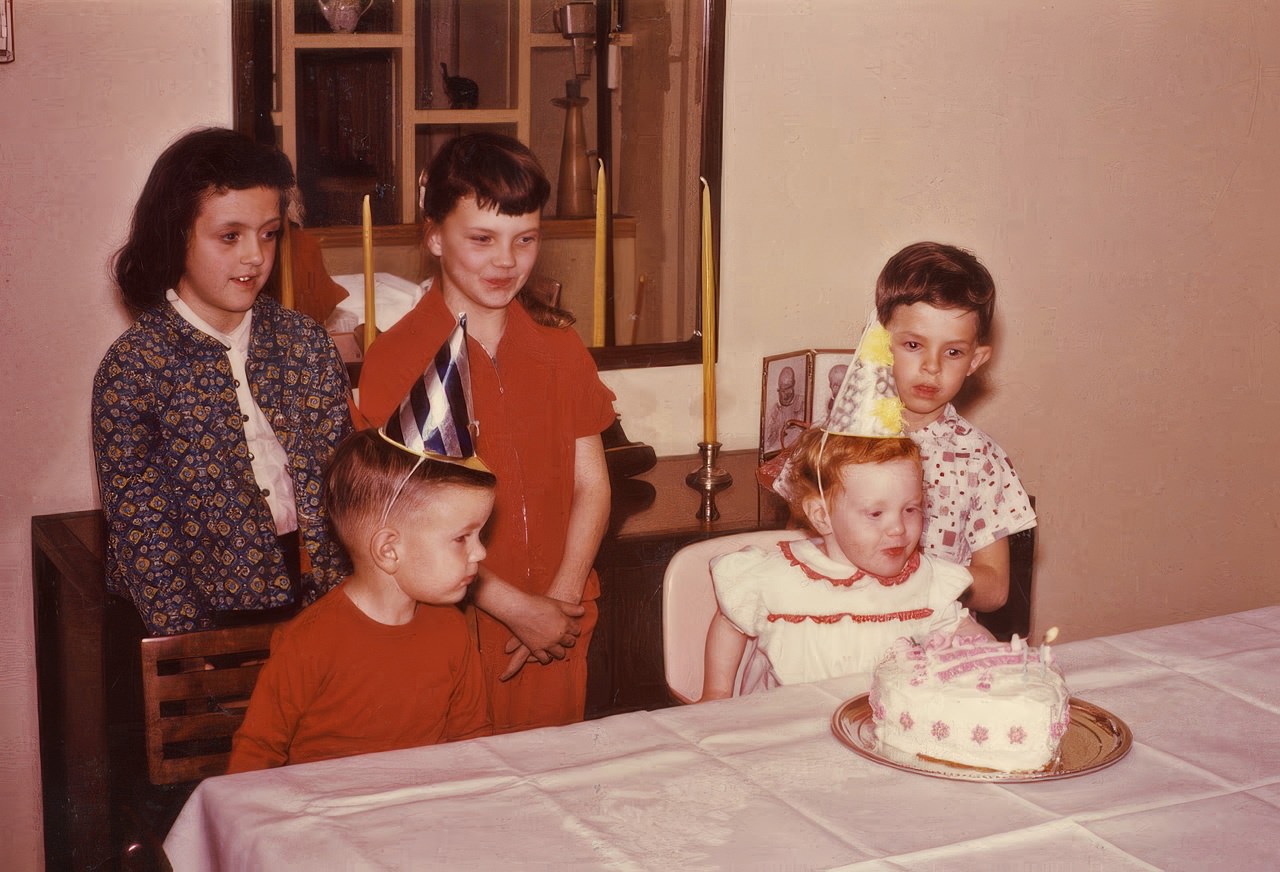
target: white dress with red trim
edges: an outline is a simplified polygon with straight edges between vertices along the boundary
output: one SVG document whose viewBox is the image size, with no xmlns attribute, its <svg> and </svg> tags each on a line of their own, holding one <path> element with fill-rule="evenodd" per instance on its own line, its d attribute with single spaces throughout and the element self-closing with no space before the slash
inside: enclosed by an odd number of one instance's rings
<svg viewBox="0 0 1280 872">
<path fill-rule="evenodd" d="M 952 633 L 969 614 L 957 601 L 973 579 L 963 566 L 917 553 L 898 577 L 882 579 L 826 555 L 820 539 L 783 541 L 768 550 L 752 546 L 722 557 L 712 563 L 713 582 L 721 612 L 745 635 L 756 638 L 770 668 L 766 686 L 808 682 L 860 672 L 870 672 L 898 637 L 922 639 L 932 632 Z"/>
</svg>

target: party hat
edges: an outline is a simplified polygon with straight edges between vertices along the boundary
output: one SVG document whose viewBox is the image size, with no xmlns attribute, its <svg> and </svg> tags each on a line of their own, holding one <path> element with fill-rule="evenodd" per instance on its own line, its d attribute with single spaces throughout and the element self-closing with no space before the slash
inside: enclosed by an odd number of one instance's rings
<svg viewBox="0 0 1280 872">
<path fill-rule="evenodd" d="M 412 453 L 431 460 L 452 463 L 485 472 L 490 471 L 475 453 L 470 413 L 472 407 L 466 333 L 466 316 L 461 314 L 458 324 L 428 365 L 422 377 L 416 381 L 397 409 L 378 432 L 386 440 Z"/>
<path fill-rule="evenodd" d="M 904 436 L 903 404 L 898 395 L 893 376 L 890 334 L 872 314 L 864 331 L 855 354 L 836 395 L 828 419 L 822 428 L 829 434 L 875 438 L 898 438 Z"/>
</svg>

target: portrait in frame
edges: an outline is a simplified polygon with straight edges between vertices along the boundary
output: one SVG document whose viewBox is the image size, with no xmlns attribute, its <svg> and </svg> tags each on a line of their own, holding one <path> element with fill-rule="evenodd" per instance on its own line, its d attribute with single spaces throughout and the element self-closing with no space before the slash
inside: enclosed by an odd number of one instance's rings
<svg viewBox="0 0 1280 872">
<path fill-rule="evenodd" d="M 765 357 L 763 361 L 760 433 L 760 459 L 765 460 L 777 455 L 810 419 L 813 357 L 809 351 L 803 350 Z"/>
</svg>

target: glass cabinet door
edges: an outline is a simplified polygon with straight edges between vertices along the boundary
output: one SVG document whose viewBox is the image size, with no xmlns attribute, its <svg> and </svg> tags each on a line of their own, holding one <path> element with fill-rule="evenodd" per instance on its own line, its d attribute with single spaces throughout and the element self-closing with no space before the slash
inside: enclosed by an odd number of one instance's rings
<svg viewBox="0 0 1280 872">
<path fill-rule="evenodd" d="M 232 0 L 233 34 L 237 55 L 237 126 L 261 136 L 265 126 L 295 163 L 308 227 L 358 227 L 363 196 L 370 195 L 374 224 L 405 237 L 419 220 L 419 176 L 443 141 L 478 129 L 506 133 L 530 145 L 551 181 L 538 273 L 560 289 L 559 303 L 577 316 L 576 328 L 604 366 L 694 362 L 699 356 L 700 175 L 708 178 L 718 204 L 723 0 Z M 609 205 L 606 248 L 610 267 L 603 293 L 594 278 L 596 160 L 607 166 Z M 263 112 L 263 94 L 270 94 L 270 112 Z M 595 30 L 581 26 L 588 11 Z"/>
</svg>

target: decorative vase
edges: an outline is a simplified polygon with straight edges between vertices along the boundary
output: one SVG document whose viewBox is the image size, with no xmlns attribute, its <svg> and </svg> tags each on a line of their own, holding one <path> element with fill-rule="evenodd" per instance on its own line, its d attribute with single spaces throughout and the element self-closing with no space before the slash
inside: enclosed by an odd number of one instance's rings
<svg viewBox="0 0 1280 872">
<path fill-rule="evenodd" d="M 317 0 L 322 14 L 332 31 L 340 33 L 351 33 L 355 31 L 361 18 L 373 4 L 373 0 Z"/>
<path fill-rule="evenodd" d="M 566 110 L 557 192 L 556 217 L 590 217 L 593 213 L 593 204 L 591 184 L 591 170 L 587 151 L 583 107 L 589 100 L 581 96 L 579 80 L 566 80 L 566 97 L 552 99 L 553 104 Z"/>
</svg>

